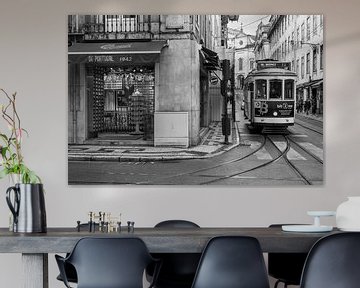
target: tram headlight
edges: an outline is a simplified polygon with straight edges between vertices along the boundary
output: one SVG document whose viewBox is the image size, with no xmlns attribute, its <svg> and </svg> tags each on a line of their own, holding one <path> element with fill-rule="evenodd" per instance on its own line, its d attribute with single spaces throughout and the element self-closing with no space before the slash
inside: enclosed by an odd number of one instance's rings
<svg viewBox="0 0 360 288">
<path fill-rule="evenodd" d="M 274 117 L 278 116 L 278 112 L 274 111 L 276 112 L 273 112 L 273 116 L 276 116 Z"/>
</svg>

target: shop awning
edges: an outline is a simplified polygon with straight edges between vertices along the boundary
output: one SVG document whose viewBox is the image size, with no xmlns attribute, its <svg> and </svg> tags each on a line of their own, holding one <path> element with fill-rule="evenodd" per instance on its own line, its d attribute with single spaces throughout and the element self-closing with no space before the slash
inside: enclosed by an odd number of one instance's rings
<svg viewBox="0 0 360 288">
<path fill-rule="evenodd" d="M 221 70 L 219 58 L 217 53 L 207 48 L 203 47 L 202 47 L 200 51 L 200 54 L 202 58 L 202 63 L 205 69 L 210 70 L 208 71 Z"/>
<path fill-rule="evenodd" d="M 69 62 L 80 63 L 86 63 L 112 65 L 120 65 L 145 64 L 159 62 L 161 51 L 163 47 L 167 46 L 167 41 L 163 40 L 152 40 L 154 41 L 142 42 L 129 42 L 107 43 L 76 43 L 69 47 L 68 48 L 68 58 Z"/>
<path fill-rule="evenodd" d="M 318 86 L 323 83 L 323 79 L 316 79 L 318 80 L 313 80 L 308 82 L 302 83 L 298 85 L 297 84 L 297 88 L 301 88 L 312 87 Z"/>
<path fill-rule="evenodd" d="M 317 87 L 323 84 L 323 80 L 317 80 L 316 82 L 311 84 L 310 86 L 313 87 Z"/>
</svg>

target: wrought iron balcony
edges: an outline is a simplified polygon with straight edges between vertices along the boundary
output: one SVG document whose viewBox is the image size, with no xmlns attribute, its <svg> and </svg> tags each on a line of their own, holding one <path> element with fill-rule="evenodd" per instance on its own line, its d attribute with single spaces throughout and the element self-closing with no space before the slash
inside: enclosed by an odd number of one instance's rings
<svg viewBox="0 0 360 288">
<path fill-rule="evenodd" d="M 151 19 L 151 15 L 103 15 L 94 19 L 83 21 L 79 19 L 69 22 L 68 30 L 69 34 L 83 34 L 85 40 L 112 39 L 150 39 L 154 33 L 158 33 L 159 25 L 152 25 Z"/>
</svg>

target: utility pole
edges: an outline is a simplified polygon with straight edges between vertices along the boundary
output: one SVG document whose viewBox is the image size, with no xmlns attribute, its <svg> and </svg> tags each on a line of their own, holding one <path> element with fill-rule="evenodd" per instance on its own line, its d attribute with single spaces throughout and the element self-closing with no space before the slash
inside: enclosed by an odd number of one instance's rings
<svg viewBox="0 0 360 288">
<path fill-rule="evenodd" d="M 229 98 L 230 95 L 231 97 L 231 90 L 230 92 L 231 85 L 230 83 L 231 77 L 230 60 L 226 59 L 224 59 L 221 64 L 222 68 L 222 74 L 223 74 L 221 82 L 221 93 L 223 97 L 223 104 L 222 125 L 222 133 L 225 137 L 224 142 L 224 144 L 229 144 L 228 137 L 230 134 L 230 120 L 228 116 L 227 106 Z"/>
</svg>

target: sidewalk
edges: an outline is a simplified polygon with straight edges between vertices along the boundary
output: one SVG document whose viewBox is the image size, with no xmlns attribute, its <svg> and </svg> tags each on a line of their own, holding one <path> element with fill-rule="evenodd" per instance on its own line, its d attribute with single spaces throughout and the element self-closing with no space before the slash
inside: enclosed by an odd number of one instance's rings
<svg viewBox="0 0 360 288">
<path fill-rule="evenodd" d="M 299 116 L 301 117 L 317 120 L 323 122 L 323 115 L 311 114 L 312 113 L 307 114 L 303 112 L 298 113 L 297 111 L 295 114 L 295 117 Z"/>
<path fill-rule="evenodd" d="M 191 159 L 210 158 L 230 150 L 239 145 L 240 142 L 237 123 L 232 123 L 232 129 L 228 145 L 224 144 L 224 137 L 222 134 L 221 122 L 214 122 L 210 124 L 208 131 L 202 134 L 204 134 L 199 145 L 187 148 L 177 147 L 158 147 L 138 145 L 121 145 L 123 146 L 115 145 L 68 145 L 68 161 L 105 161 L 128 162 L 141 162 Z"/>
</svg>

